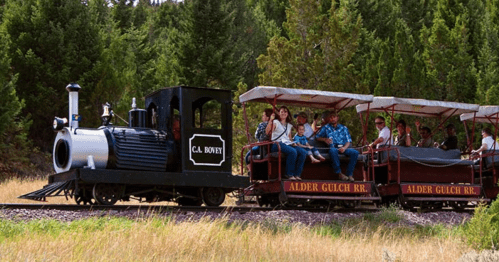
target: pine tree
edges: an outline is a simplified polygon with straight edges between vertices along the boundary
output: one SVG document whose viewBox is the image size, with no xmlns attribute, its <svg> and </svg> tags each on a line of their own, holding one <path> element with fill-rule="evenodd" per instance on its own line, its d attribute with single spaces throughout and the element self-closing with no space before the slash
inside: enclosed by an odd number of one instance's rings
<svg viewBox="0 0 499 262">
<path fill-rule="evenodd" d="M 37 1 L 33 0 L 21 1 L 7 1 L 2 26 L 11 39 L 11 43 L 8 47 L 8 52 L 14 74 L 18 74 L 17 86 L 16 90 L 19 97 L 27 102 L 23 114 L 31 114 L 33 118 L 33 125 L 30 131 L 31 136 L 38 145 L 43 145 L 46 150 L 51 146 L 53 134 L 49 127 L 54 115 L 65 116 L 67 112 L 67 93 L 64 88 L 69 82 L 78 81 L 88 72 L 92 69 L 99 56 L 98 30 L 91 21 L 87 6 L 77 0 L 61 1 L 57 0 Z M 84 93 L 91 93 L 92 87 L 84 86 Z"/>
<path fill-rule="evenodd" d="M 287 22 L 283 25 L 289 36 L 289 40 L 283 37 L 274 37 L 271 41 L 267 50 L 268 54 L 258 57 L 258 64 L 264 71 L 260 76 L 260 83 L 266 85 L 273 85 L 294 88 L 301 88 L 342 91 L 347 90 L 354 93 L 358 86 L 358 79 L 353 75 L 351 60 L 357 49 L 359 39 L 361 24 L 360 16 L 355 12 L 355 6 L 349 1 L 342 1 L 338 7 L 332 6 L 328 15 L 320 14 L 320 3 L 311 0 L 305 1 L 297 1 L 290 1 L 291 8 L 287 10 Z"/>
</svg>

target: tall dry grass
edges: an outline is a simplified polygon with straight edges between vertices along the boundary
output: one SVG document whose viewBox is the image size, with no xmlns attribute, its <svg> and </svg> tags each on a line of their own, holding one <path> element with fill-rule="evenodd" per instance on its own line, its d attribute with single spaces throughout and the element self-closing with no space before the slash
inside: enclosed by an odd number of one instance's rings
<svg viewBox="0 0 499 262">
<path fill-rule="evenodd" d="M 75 228 L 58 233 L 44 232 L 21 234 L 0 241 L 0 257 L 2 261 L 179 261 L 383 261 L 384 249 L 396 255 L 397 261 L 455 261 L 470 249 L 450 236 L 437 238 L 417 239 L 409 235 L 396 237 L 381 230 L 351 235 L 321 236 L 304 226 L 295 225 L 286 231 L 275 232 L 261 225 L 237 226 L 227 226 L 226 221 L 219 220 L 214 222 L 206 221 L 195 223 L 184 222 L 178 223 L 164 220 L 151 219 L 121 227 L 111 223 L 98 230 L 87 230 Z"/>
<path fill-rule="evenodd" d="M 23 180 L 16 179 L 12 179 L 0 183 L 0 203 L 19 203 L 28 204 L 41 203 L 33 200 L 21 199 L 17 198 L 18 196 L 38 190 L 43 188 L 43 186 L 48 184 L 47 179 Z M 48 204 L 75 204 L 74 199 L 70 198 L 66 199 L 66 198 L 62 196 L 56 197 L 48 197 L 46 200 Z M 138 205 L 136 204 L 145 205 L 177 205 L 173 202 L 164 202 L 149 203 L 141 202 L 131 199 L 133 200 L 125 202 L 119 201 L 115 204 L 120 205 Z M 228 206 L 235 205 L 236 199 L 231 197 L 227 194 L 225 202 L 221 205 Z"/>
</svg>

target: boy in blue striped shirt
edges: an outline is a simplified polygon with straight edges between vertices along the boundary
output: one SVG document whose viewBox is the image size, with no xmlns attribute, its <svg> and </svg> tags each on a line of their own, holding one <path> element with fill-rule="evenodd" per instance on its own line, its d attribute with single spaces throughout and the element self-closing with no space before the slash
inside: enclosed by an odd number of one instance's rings
<svg viewBox="0 0 499 262">
<path fill-rule="evenodd" d="M 320 155 L 319 151 L 308 143 L 308 139 L 307 138 L 304 134 L 305 133 L 305 129 L 304 124 L 298 124 L 297 127 L 297 133 L 294 137 L 294 139 L 293 139 L 297 146 L 304 148 L 307 152 L 308 157 L 309 156 L 312 163 L 318 163 L 325 160 L 325 158 Z M 315 159 L 314 155 L 318 158 L 320 159 Z"/>
</svg>

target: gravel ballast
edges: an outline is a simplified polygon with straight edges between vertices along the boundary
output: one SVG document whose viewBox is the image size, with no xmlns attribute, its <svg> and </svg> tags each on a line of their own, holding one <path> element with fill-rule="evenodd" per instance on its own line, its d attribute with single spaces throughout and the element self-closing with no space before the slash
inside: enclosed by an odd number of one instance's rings
<svg viewBox="0 0 499 262">
<path fill-rule="evenodd" d="M 64 222 L 69 222 L 86 218 L 107 216 L 112 217 L 124 217 L 132 219 L 143 218 L 151 216 L 162 217 L 168 217 L 172 216 L 176 222 L 182 222 L 189 221 L 196 222 L 202 219 L 223 219 L 233 222 L 273 222 L 294 224 L 297 223 L 310 226 L 314 225 L 329 224 L 355 218 L 363 218 L 365 213 L 346 212 L 337 213 L 333 212 L 325 213 L 321 213 L 296 210 L 283 210 L 251 212 L 241 213 L 236 212 L 228 213 L 204 212 L 153 213 L 144 211 L 73 211 L 47 210 L 9 209 L 0 210 L 0 219 L 19 221 L 27 221 L 43 219 L 53 219 Z M 440 224 L 451 226 L 461 224 L 470 219 L 472 215 L 468 213 L 460 213 L 449 211 L 429 212 L 421 213 L 398 210 L 389 212 L 396 212 L 401 219 L 397 222 L 392 224 L 410 226 L 429 226 Z M 384 211 L 373 212 L 373 216 L 380 215 Z"/>
</svg>

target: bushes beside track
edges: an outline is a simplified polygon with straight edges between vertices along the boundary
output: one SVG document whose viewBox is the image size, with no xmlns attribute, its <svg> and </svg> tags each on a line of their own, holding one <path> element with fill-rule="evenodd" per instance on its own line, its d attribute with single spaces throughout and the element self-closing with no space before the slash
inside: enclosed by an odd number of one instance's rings
<svg viewBox="0 0 499 262">
<path fill-rule="evenodd" d="M 473 248 L 477 250 L 494 249 L 498 250 L 499 236 L 499 200 L 495 200 L 489 207 L 483 206 L 478 207 L 475 211 L 474 215 L 469 222 L 462 226 L 463 233 L 467 240 L 467 243 Z"/>
</svg>

